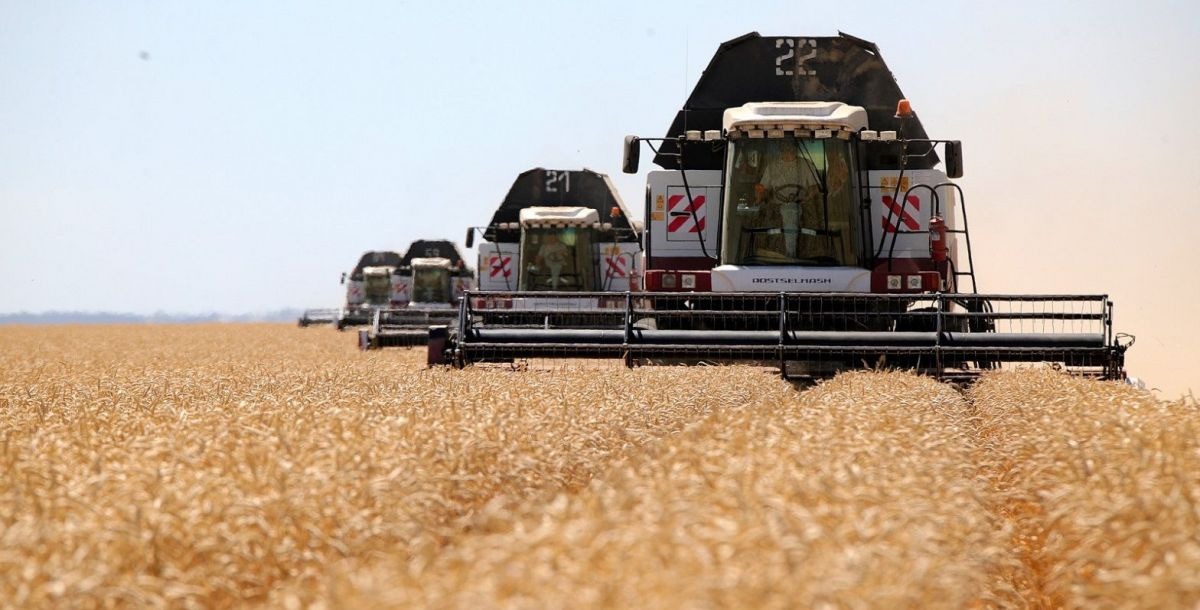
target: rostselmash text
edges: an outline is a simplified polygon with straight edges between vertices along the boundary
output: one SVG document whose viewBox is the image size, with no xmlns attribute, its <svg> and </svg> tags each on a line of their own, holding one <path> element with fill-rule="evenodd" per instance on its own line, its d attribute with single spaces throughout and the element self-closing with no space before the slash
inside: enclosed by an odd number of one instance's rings
<svg viewBox="0 0 1200 610">
<path fill-rule="evenodd" d="M 774 283 L 797 284 L 832 284 L 832 278 L 752 278 L 752 283 Z"/>
</svg>

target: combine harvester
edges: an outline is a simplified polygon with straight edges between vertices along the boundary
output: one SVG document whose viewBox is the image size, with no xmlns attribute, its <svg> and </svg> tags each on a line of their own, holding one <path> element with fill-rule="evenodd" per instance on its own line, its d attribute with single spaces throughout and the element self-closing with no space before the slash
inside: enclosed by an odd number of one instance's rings
<svg viewBox="0 0 1200 610">
<path fill-rule="evenodd" d="M 354 268 L 349 274 L 343 273 L 340 282 L 346 289 L 345 306 L 339 309 L 310 309 L 305 311 L 299 321 L 299 326 L 304 327 L 315 324 L 334 324 L 339 331 L 349 326 L 364 325 L 370 323 L 374 309 L 388 305 L 391 297 L 391 283 L 390 276 L 401 260 L 398 253 L 390 251 L 368 251 L 363 254 Z"/>
<path fill-rule="evenodd" d="M 482 292 L 463 300 L 458 323 L 449 330 L 439 360 L 456 364 L 540 357 L 623 358 L 627 365 L 654 363 L 745 362 L 778 366 L 785 376 L 815 378 L 854 368 L 893 367 L 911 369 L 940 378 L 968 378 L 1010 362 L 1048 362 L 1072 372 L 1106 378 L 1124 378 L 1124 353 L 1132 340 L 1112 332 L 1112 304 L 1106 295 L 1006 295 L 977 293 L 963 192 L 948 179 L 962 176 L 962 153 L 959 141 L 929 139 L 874 44 L 845 34 L 834 37 L 765 37 L 752 33 L 722 44 L 663 139 L 626 138 L 624 172 L 637 173 L 641 141 L 649 143 L 662 170 L 647 175 L 644 292 L 627 292 L 618 309 L 603 317 L 573 317 L 558 293 Z M 540 325 L 516 317 L 511 325 L 490 309 L 496 303 L 519 304 L 518 310 L 547 312 Z"/>
<path fill-rule="evenodd" d="M 467 229 L 466 246 L 471 248 L 477 232 L 484 237 L 478 248 L 480 292 L 472 293 L 472 302 L 459 301 L 460 311 L 472 311 L 472 323 L 512 329 L 533 328 L 590 328 L 624 310 L 627 292 L 639 285 L 641 229 L 631 221 L 622 200 L 607 175 L 588 170 L 555 170 L 536 168 L 519 174 L 487 226 Z M 446 355 L 447 328 L 431 329 L 429 363 L 443 362 Z M 451 328 L 458 329 L 458 318 Z"/>
<path fill-rule="evenodd" d="M 457 302 L 464 293 L 475 288 L 474 270 L 464 264 L 464 259 L 454 243 L 447 240 L 419 240 L 412 243 L 406 253 L 390 271 L 390 302 L 385 306 L 373 307 L 369 329 L 359 330 L 359 347 L 365 350 L 392 346 L 409 347 L 427 344 L 430 326 L 451 324 L 458 314 Z"/>
<path fill-rule="evenodd" d="M 469 228 L 466 238 L 467 248 L 472 247 L 477 231 L 484 238 L 479 247 L 480 288 L 485 291 L 496 291 L 625 293 L 638 276 L 638 260 L 641 249 L 639 229 L 631 223 L 623 203 L 607 175 L 588 170 L 551 170 L 536 168 L 519 174 L 487 226 Z"/>
</svg>

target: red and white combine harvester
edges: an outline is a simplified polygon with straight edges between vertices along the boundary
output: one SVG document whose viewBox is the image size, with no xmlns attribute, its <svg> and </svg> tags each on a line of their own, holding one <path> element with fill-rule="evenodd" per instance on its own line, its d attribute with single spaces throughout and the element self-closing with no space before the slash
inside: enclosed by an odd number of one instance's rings
<svg viewBox="0 0 1200 610">
<path fill-rule="evenodd" d="M 359 331 L 359 345 L 362 350 L 393 346 L 408 347 L 427 344 L 430 326 L 451 324 L 458 314 L 456 304 L 462 295 L 475 288 L 474 272 L 465 262 L 456 245 L 449 240 L 417 240 L 411 244 L 406 254 L 398 259 L 388 274 L 388 303 L 371 308 L 366 322 L 370 328 Z"/>
<path fill-rule="evenodd" d="M 1123 378 L 1124 351 L 1130 343 L 1112 331 L 1112 302 L 1104 295 L 1006 295 L 977 293 L 963 192 L 950 180 L 962 176 L 962 153 L 959 141 L 930 139 L 873 43 L 843 34 L 833 37 L 765 37 L 752 33 L 722 44 L 664 138 L 626 137 L 624 171 L 637 172 L 641 142 L 648 142 L 661 169 L 647 178 L 643 286 L 633 285 L 604 316 L 579 317 L 555 292 L 525 292 L 542 288 L 541 280 L 502 286 L 488 282 L 461 302 L 458 321 L 440 337 L 429 359 L 457 364 L 539 357 L 621 357 L 628 363 L 748 362 L 775 365 L 787 376 L 823 377 L 848 368 L 900 367 L 944 378 L 967 378 L 1009 362 L 1049 362 L 1078 373 L 1107 378 Z M 514 303 L 510 319 L 494 317 L 483 304 Z"/>
<path fill-rule="evenodd" d="M 584 330 L 610 325 L 613 315 L 625 311 L 628 291 L 639 286 L 640 252 L 640 228 L 633 223 L 608 176 L 589 170 L 553 170 L 537 168 L 519 174 L 487 226 L 467 229 L 466 245 L 471 248 L 477 231 L 485 239 L 478 246 L 480 292 L 473 292 L 459 302 L 458 315 L 451 326 L 431 329 L 428 360 L 431 364 L 447 362 L 447 358 L 453 359 L 463 315 L 470 315 L 470 326 L 518 330 L 531 328 Z"/>
<path fill-rule="evenodd" d="M 640 229 L 632 224 L 617 191 L 607 176 L 590 170 L 552 170 L 537 168 L 519 174 L 487 226 L 468 229 L 467 248 L 473 245 L 476 232 L 481 232 L 484 241 L 479 244 L 480 287 L 483 291 L 554 293 L 580 292 L 601 293 L 623 293 L 638 285 L 640 249 Z M 537 300 L 539 304 L 558 302 L 594 307 L 614 300 L 594 294 L 587 302 L 564 301 L 558 297 L 548 300 L 541 294 Z M 501 308 L 510 309 L 515 305 L 510 301 L 499 301 Z"/>
</svg>

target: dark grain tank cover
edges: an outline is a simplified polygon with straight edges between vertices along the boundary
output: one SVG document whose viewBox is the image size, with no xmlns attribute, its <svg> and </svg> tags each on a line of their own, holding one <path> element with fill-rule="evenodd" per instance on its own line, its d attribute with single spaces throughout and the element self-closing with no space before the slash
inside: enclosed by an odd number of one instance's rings
<svg viewBox="0 0 1200 610">
<path fill-rule="evenodd" d="M 410 245 L 401 262 L 401 266 L 410 266 L 413 258 L 444 258 L 449 260 L 452 266 L 458 267 L 464 261 L 455 243 L 448 240 L 416 240 Z"/>
<path fill-rule="evenodd" d="M 518 242 L 520 238 L 519 229 L 498 229 L 498 223 L 518 224 L 521 210 L 530 207 L 584 207 L 596 210 L 601 223 L 611 223 L 617 242 L 636 242 L 639 238 L 631 222 L 628 211 L 608 176 L 588 169 L 576 170 L 558 170 L 542 168 L 535 168 L 521 173 L 516 179 L 485 230 L 484 237 L 493 242 Z M 620 210 L 618 217 L 611 214 L 614 206 Z"/>
<path fill-rule="evenodd" d="M 402 260 L 398 270 L 411 267 L 413 258 L 443 258 L 448 260 L 453 270 L 452 275 L 458 276 L 462 275 L 466 276 L 471 274 L 471 268 L 467 265 L 456 244 L 449 240 L 415 240 L 409 247 Z"/>
<path fill-rule="evenodd" d="M 363 280 L 363 271 L 365 267 L 387 266 L 396 267 L 400 265 L 402 258 L 397 252 L 391 251 L 366 251 L 360 258 L 350 275 L 351 280 Z"/>
<path fill-rule="evenodd" d="M 688 130 L 721 130 L 724 110 L 751 102 L 832 101 L 863 107 L 868 113 L 869 129 L 880 131 L 901 130 L 901 122 L 894 117 L 897 103 L 904 96 L 876 46 L 872 43 L 843 33 L 833 37 L 791 36 L 765 36 L 752 32 L 721 44 L 667 132 L 666 138 L 676 138 Z M 687 169 L 721 169 L 722 151 L 709 145 L 686 145 L 684 165 Z M 872 169 L 890 169 L 899 165 L 898 150 L 887 151 L 887 146 L 875 146 L 876 158 L 869 161 Z M 677 153 L 677 144 L 668 140 L 653 161 L 664 169 L 679 169 L 678 158 L 660 153 Z M 919 118 L 913 117 L 903 129 L 905 138 L 923 139 L 927 137 Z M 938 160 L 935 154 L 924 159 L 909 159 L 909 169 L 932 168 Z"/>
</svg>

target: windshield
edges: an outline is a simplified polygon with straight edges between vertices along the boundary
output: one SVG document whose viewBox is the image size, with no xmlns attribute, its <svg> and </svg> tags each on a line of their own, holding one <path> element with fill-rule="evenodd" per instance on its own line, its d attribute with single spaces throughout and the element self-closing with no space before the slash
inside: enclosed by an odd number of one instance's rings
<svg viewBox="0 0 1200 610">
<path fill-rule="evenodd" d="M 441 267 L 424 267 L 416 266 L 413 271 L 414 275 L 412 301 L 424 303 L 449 303 L 451 300 L 449 292 L 449 270 Z"/>
<path fill-rule="evenodd" d="M 575 228 L 539 228 L 525 227 L 522 232 L 521 259 L 523 267 L 519 284 L 520 290 L 543 291 L 585 291 L 594 290 L 591 234 L 589 229 Z"/>
<path fill-rule="evenodd" d="M 721 263 L 737 265 L 858 265 L 859 220 L 853 200 L 851 157 L 848 141 L 837 139 L 802 139 L 787 137 L 764 139 L 743 138 L 731 142 L 727 168 L 728 188 L 723 213 Z"/>
<path fill-rule="evenodd" d="M 370 305 L 386 305 L 390 303 L 391 287 L 390 274 L 370 273 L 365 273 L 364 279 L 365 302 Z"/>
</svg>

